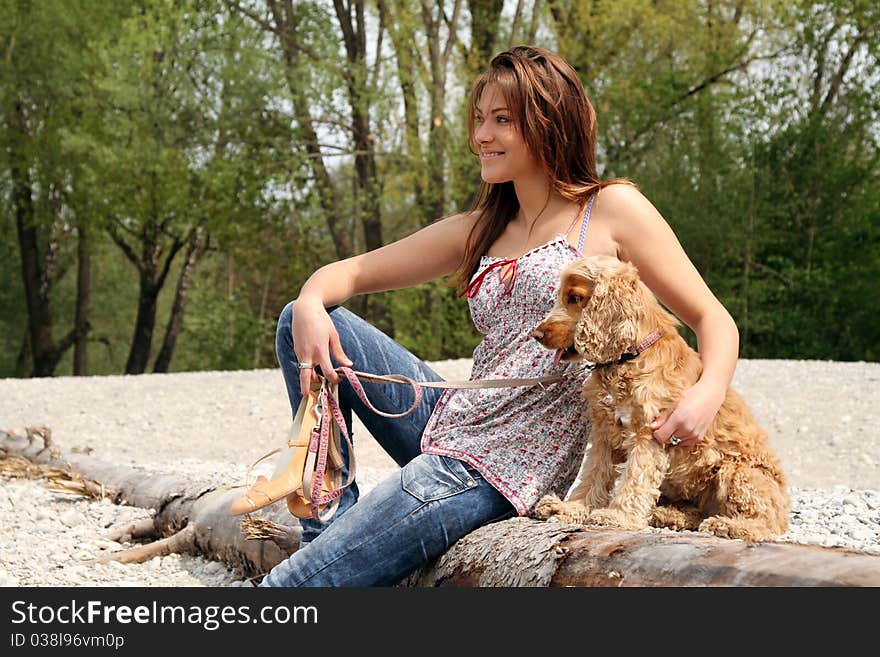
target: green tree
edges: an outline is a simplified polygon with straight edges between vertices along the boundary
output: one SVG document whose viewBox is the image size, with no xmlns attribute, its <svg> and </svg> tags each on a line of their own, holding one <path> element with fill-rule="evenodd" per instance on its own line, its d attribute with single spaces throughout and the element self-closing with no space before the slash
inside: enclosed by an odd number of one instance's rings
<svg viewBox="0 0 880 657">
<path fill-rule="evenodd" d="M 118 22 L 117 9 L 86 2 L 51 3 L 6 2 L 0 6 L 5 19 L 0 30 L 0 122 L 5 163 L 7 207 L 14 218 L 27 327 L 26 340 L 19 352 L 16 373 L 50 376 L 67 350 L 76 343 L 80 345 L 78 373 L 84 373 L 84 341 L 88 332 L 88 269 L 87 218 L 79 216 L 72 200 L 81 162 L 62 145 L 63 130 L 83 117 L 85 99 L 92 93 L 88 79 L 96 63 L 89 42 Z M 67 244 L 77 230 L 80 244 L 78 303 L 72 327 L 58 341 L 54 336 L 57 328 L 53 310 L 53 289 L 77 257 Z"/>
</svg>

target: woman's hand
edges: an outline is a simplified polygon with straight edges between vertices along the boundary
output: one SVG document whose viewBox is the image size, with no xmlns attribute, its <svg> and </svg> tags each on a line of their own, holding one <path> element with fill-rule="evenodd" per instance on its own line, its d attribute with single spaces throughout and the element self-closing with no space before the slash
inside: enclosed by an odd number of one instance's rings
<svg viewBox="0 0 880 657">
<path fill-rule="evenodd" d="M 299 363 L 320 366 L 323 375 L 332 383 L 339 383 L 340 377 L 334 370 L 330 358 L 331 351 L 337 362 L 349 367 L 354 364 L 343 351 L 337 331 L 322 302 L 300 297 L 293 306 L 293 319 L 292 326 L 294 350 Z M 311 388 L 320 385 L 320 379 L 313 368 L 300 369 L 300 383 L 302 394 L 305 395 Z"/>
<path fill-rule="evenodd" d="M 671 412 L 662 413 L 648 426 L 652 429 L 654 438 L 663 445 L 669 443 L 673 435 L 681 441 L 675 444 L 682 446 L 696 445 L 702 441 L 724 400 L 726 392 L 713 385 L 699 382 L 684 392 Z"/>
</svg>

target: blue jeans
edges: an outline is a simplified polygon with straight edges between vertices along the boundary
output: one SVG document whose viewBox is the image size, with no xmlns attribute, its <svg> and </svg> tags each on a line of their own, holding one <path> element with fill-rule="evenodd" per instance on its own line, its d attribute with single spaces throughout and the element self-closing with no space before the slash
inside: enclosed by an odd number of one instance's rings
<svg viewBox="0 0 880 657">
<path fill-rule="evenodd" d="M 383 418 L 366 407 L 346 380 L 339 385 L 340 404 L 350 432 L 353 410 L 377 441 L 402 468 L 379 484 L 360 500 L 356 482 L 342 494 L 339 509 L 327 524 L 302 519 L 303 533 L 301 548 L 266 575 L 260 586 L 390 586 L 396 584 L 419 567 L 436 559 L 460 538 L 480 526 L 515 515 L 515 508 L 471 466 L 455 458 L 421 453 L 420 439 L 442 389 L 424 388 L 422 402 L 412 414 L 400 419 Z M 378 374 L 399 373 L 420 381 L 439 381 L 443 379 L 419 359 L 370 324 L 342 307 L 328 309 L 346 355 L 354 361 L 354 369 Z M 280 315 L 276 337 L 276 351 L 293 411 L 302 400 L 292 338 L 292 303 L 287 305 Z M 364 391 L 377 409 L 398 414 L 411 406 L 414 394 L 409 386 L 363 382 Z"/>
</svg>

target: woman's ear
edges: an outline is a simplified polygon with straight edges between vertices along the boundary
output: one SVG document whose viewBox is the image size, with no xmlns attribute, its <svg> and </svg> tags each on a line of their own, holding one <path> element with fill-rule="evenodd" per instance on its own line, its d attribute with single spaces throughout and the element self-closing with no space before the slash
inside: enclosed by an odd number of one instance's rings
<svg viewBox="0 0 880 657">
<path fill-rule="evenodd" d="M 625 274 L 621 275 L 617 274 L 601 274 L 597 279 L 588 303 L 584 308 L 575 329 L 575 347 L 586 359 L 596 363 L 603 363 L 615 360 L 628 351 L 636 344 L 638 335 L 637 314 L 639 296 L 637 288 L 637 277 Z"/>
</svg>

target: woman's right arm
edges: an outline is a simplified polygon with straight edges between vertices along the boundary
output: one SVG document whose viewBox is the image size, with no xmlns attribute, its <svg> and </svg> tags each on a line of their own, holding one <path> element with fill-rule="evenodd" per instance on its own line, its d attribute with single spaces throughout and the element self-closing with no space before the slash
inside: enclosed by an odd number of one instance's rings
<svg viewBox="0 0 880 657">
<path fill-rule="evenodd" d="M 352 362 L 345 354 L 339 341 L 339 336 L 325 308 L 340 304 L 356 295 L 398 289 L 426 282 L 453 273 L 461 262 L 467 238 L 475 221 L 475 214 L 458 214 L 440 220 L 400 240 L 371 251 L 320 267 L 304 284 L 293 308 L 293 341 L 298 362 L 317 364 L 332 382 L 338 382 L 339 377 L 333 372 L 330 354 L 339 362 L 350 366 Z M 318 384 L 318 379 L 313 370 L 301 370 L 301 390 L 308 390 L 311 383 Z"/>
</svg>

